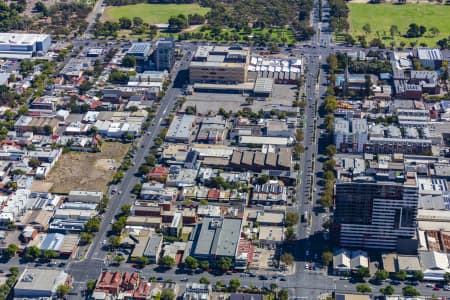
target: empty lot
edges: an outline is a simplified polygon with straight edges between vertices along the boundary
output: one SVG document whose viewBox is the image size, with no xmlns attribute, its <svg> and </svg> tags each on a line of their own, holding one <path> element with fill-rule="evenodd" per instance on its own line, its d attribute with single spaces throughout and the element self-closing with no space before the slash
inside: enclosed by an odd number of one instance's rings
<svg viewBox="0 0 450 300">
<path fill-rule="evenodd" d="M 95 153 L 75 152 L 71 152 L 63 154 L 55 166 L 51 171 L 45 182 L 52 184 L 50 191 L 54 193 L 67 193 L 72 190 L 78 190 L 99 191 L 106 192 L 107 186 L 115 172 L 114 169 L 120 166 L 122 160 L 128 151 L 130 144 L 114 143 L 103 143 L 101 152 Z"/>
</svg>

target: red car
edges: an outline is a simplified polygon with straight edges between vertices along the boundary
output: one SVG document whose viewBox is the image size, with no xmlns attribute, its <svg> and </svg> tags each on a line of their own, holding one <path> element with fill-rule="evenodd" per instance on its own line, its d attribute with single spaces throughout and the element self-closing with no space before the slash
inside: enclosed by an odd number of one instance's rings
<svg viewBox="0 0 450 300">
<path fill-rule="evenodd" d="M 433 286 L 433 290 L 438 291 L 440 290 L 440 287 L 435 286 L 434 288 Z"/>
</svg>

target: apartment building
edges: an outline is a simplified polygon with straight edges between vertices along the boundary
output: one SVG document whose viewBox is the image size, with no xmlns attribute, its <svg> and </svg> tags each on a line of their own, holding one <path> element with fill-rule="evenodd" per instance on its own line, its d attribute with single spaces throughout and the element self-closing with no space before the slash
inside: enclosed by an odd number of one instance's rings
<svg viewBox="0 0 450 300">
<path fill-rule="evenodd" d="M 399 240 L 412 238 L 415 234 L 418 199 L 418 186 L 416 173 L 412 172 L 403 173 L 399 172 L 389 172 L 385 174 L 377 174 L 373 176 L 351 174 L 341 175 L 336 182 L 335 210 L 334 219 L 335 230 L 338 236 L 340 246 L 347 247 L 390 249 L 396 249 Z"/>
</svg>

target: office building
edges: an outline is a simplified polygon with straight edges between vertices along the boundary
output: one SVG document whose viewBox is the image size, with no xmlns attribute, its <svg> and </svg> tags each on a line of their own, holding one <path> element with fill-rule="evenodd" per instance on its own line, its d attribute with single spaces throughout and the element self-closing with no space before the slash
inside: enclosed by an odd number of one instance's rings
<svg viewBox="0 0 450 300">
<path fill-rule="evenodd" d="M 249 50 L 246 48 L 222 46 L 199 46 L 190 64 L 189 73 L 190 81 L 194 83 L 211 83 L 234 84 L 247 82 L 249 59 Z"/>
<path fill-rule="evenodd" d="M 154 61 L 156 70 L 161 71 L 165 70 L 170 71 L 175 63 L 175 46 L 173 38 L 160 38 L 156 43 L 156 49 L 154 52 Z"/>
<path fill-rule="evenodd" d="M 13 33 L 0 33 L 0 57 L 5 58 L 23 59 L 32 57 L 35 52 L 46 52 L 49 48 L 51 44 L 51 39 L 50 35 L 44 34 Z"/>
<path fill-rule="evenodd" d="M 348 247 L 390 249 L 395 249 L 400 239 L 412 239 L 415 233 L 418 201 L 418 187 L 416 173 L 389 172 L 372 176 L 362 174 L 350 173 L 339 177 L 336 182 L 334 225 L 341 246 Z"/>
</svg>

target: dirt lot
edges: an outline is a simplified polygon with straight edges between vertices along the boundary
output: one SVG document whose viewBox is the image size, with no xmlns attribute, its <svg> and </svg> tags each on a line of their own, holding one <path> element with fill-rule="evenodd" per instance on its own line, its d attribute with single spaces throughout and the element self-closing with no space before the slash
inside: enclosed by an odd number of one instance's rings
<svg viewBox="0 0 450 300">
<path fill-rule="evenodd" d="M 63 154 L 44 182 L 53 184 L 50 191 L 54 193 L 67 193 L 72 190 L 76 190 L 101 191 L 106 192 L 108 182 L 110 181 L 114 173 L 114 169 L 118 167 L 129 148 L 130 144 L 114 143 L 103 143 L 101 152 L 97 153 L 71 152 Z"/>
</svg>

